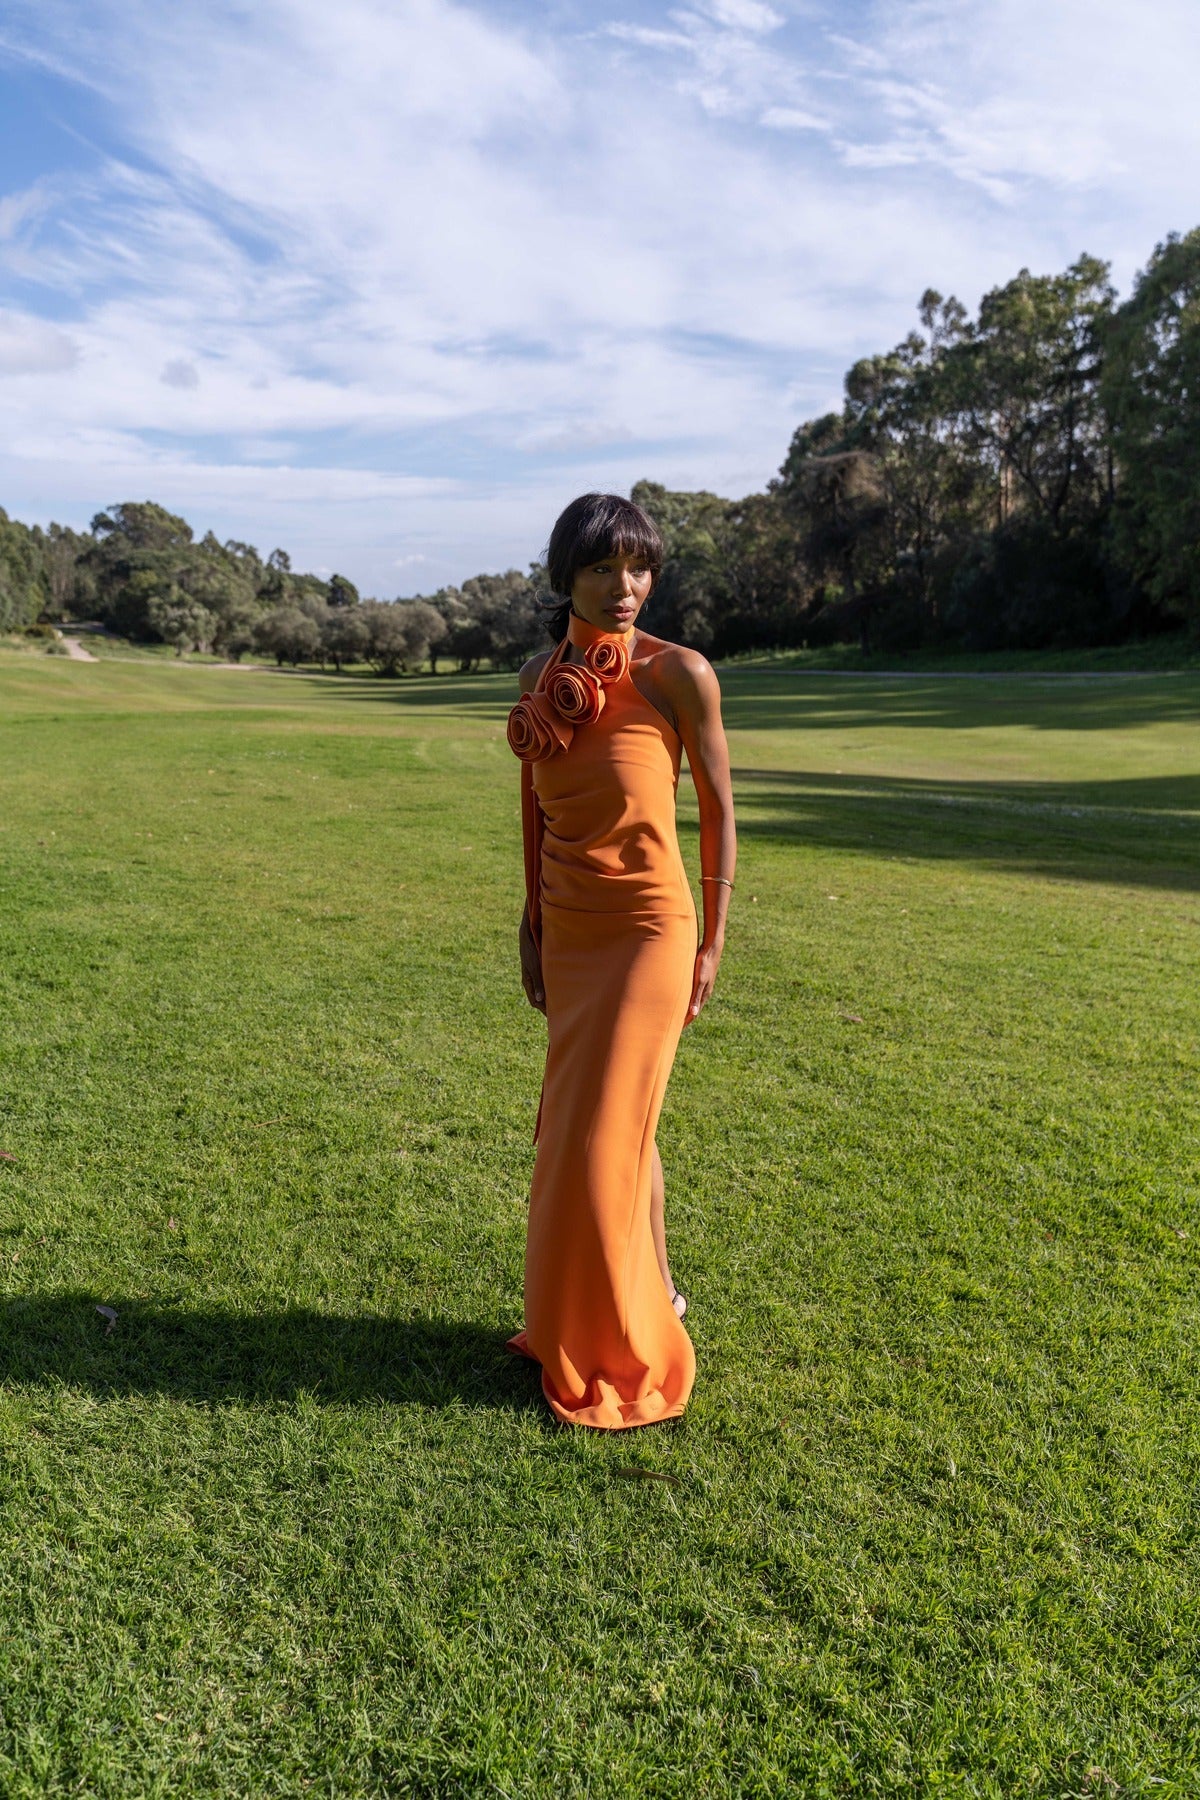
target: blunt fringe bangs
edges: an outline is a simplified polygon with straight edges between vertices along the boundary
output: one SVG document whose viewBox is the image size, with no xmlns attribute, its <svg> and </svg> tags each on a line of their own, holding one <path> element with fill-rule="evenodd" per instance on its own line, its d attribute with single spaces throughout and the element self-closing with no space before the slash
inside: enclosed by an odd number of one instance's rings
<svg viewBox="0 0 1200 1800">
<path fill-rule="evenodd" d="M 614 494 L 588 493 L 573 500 L 561 513 L 552 530 L 546 554 L 552 600 L 546 607 L 551 635 L 558 639 L 565 635 L 570 606 L 570 595 L 578 570 L 613 555 L 644 557 L 652 575 L 652 593 L 662 571 L 664 548 L 660 532 L 648 514 L 632 501 Z"/>
</svg>

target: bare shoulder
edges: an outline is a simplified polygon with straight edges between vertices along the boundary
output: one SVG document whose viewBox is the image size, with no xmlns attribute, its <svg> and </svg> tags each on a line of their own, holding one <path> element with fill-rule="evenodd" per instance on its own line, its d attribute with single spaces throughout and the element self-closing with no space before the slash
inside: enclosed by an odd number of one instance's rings
<svg viewBox="0 0 1200 1800">
<path fill-rule="evenodd" d="M 663 640 L 650 639 L 649 644 L 656 680 L 681 710 L 695 710 L 719 701 L 719 682 L 711 664 L 699 651 Z"/>
<path fill-rule="evenodd" d="M 522 694 L 532 691 L 544 666 L 553 652 L 549 650 L 537 654 L 528 660 L 522 667 L 519 673 L 519 689 Z"/>
</svg>

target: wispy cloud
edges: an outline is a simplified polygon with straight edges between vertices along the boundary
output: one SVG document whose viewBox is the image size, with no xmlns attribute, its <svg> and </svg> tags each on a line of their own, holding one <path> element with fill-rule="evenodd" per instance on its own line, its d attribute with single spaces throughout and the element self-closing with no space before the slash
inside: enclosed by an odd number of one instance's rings
<svg viewBox="0 0 1200 1800">
<path fill-rule="evenodd" d="M 543 8 L 436 0 L 261 0 L 252 10 L 226 0 L 11 0 L 0 55 L 11 75 L 25 57 L 99 96 L 106 127 L 88 168 L 41 177 L 0 199 L 0 369 L 8 428 L 0 459 L 0 498 L 15 513 L 80 517 L 125 493 L 155 493 L 199 518 L 210 507 L 239 536 L 312 544 L 312 556 L 386 592 L 405 556 L 437 580 L 534 554 L 557 507 L 578 488 L 640 476 L 743 492 L 774 471 L 798 417 L 836 401 L 839 371 L 856 355 L 900 337 L 926 284 L 970 300 L 1023 264 L 1053 268 L 1083 248 L 1116 251 L 1123 279 L 1170 225 L 1189 225 L 1187 186 L 1200 149 L 1192 108 L 1181 105 L 1190 0 L 1154 0 L 1154 30 L 1125 17 L 1113 0 L 1067 0 L 1043 19 L 1028 0 L 919 0 L 855 15 L 818 1 L 700 0 L 665 11 L 614 0 L 561 0 L 552 34 Z"/>
<path fill-rule="evenodd" d="M 703 0 L 694 7 L 671 9 L 666 27 L 650 27 L 626 20 L 609 21 L 603 29 L 610 38 L 664 55 L 670 60 L 672 85 L 680 95 L 694 99 L 711 116 L 721 119 L 741 119 L 771 112 L 805 113 L 815 124 L 819 115 L 805 105 L 812 97 L 812 81 L 803 63 L 778 45 L 778 34 L 787 22 L 784 14 L 755 0 Z"/>
<path fill-rule="evenodd" d="M 945 172 L 1011 204 L 1030 197 L 1043 218 L 1058 197 L 1090 190 L 1107 198 L 1109 213 L 1126 211 L 1141 182 L 1154 182 L 1134 212 L 1173 217 L 1178 225 L 1195 206 L 1194 168 L 1200 153 L 1200 116 L 1194 102 L 1194 74 L 1200 60 L 1200 18 L 1190 0 L 1155 0 L 1137 9 L 1120 0 L 1067 0 L 1052 8 L 1033 0 L 919 0 L 903 9 L 878 5 L 861 38 L 838 34 L 835 41 L 863 94 L 875 102 L 873 114 L 842 138 L 847 162 L 857 167 L 924 167 Z"/>
</svg>

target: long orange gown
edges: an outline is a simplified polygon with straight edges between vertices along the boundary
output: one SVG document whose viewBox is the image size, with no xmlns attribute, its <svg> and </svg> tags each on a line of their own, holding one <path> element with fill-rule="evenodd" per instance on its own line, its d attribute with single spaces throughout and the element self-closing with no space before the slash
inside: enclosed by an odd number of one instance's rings
<svg viewBox="0 0 1200 1800">
<path fill-rule="evenodd" d="M 658 1118 L 692 990 L 697 942 L 696 914 L 675 833 L 675 799 L 682 747 L 678 734 L 624 672 L 605 686 L 603 711 L 593 722 L 576 725 L 568 746 L 524 765 L 526 862 L 531 922 L 540 939 L 548 1044 L 528 1226 L 524 1293 L 526 1326 L 509 1347 L 540 1362 L 544 1395 L 559 1420 L 602 1429 L 624 1429 L 677 1417 L 683 1412 L 695 1378 L 694 1348 L 664 1288 L 650 1227 L 652 1157 Z M 571 615 L 569 641 L 586 646 L 607 636 Z M 565 642 L 543 668 L 538 693 L 565 654 Z"/>
</svg>

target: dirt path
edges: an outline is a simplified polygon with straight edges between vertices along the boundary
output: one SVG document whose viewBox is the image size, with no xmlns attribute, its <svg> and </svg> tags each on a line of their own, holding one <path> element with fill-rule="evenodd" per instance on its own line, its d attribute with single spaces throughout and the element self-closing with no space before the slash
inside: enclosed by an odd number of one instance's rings
<svg viewBox="0 0 1200 1800">
<path fill-rule="evenodd" d="M 94 662 L 99 660 L 93 653 L 84 648 L 79 638 L 63 635 L 60 640 L 70 659 Z"/>
</svg>

